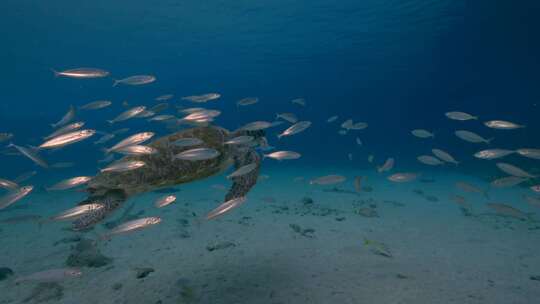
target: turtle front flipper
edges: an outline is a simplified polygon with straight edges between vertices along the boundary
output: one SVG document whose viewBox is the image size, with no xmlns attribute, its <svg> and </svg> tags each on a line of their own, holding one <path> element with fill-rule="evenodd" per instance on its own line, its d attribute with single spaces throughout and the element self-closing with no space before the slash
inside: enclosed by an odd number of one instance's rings
<svg viewBox="0 0 540 304">
<path fill-rule="evenodd" d="M 97 196 L 92 196 L 78 205 L 94 203 L 102 204 L 104 207 L 86 214 L 73 222 L 73 227 L 71 228 L 75 231 L 83 231 L 91 229 L 95 225 L 103 220 L 121 206 L 126 199 L 126 196 L 124 192 L 120 190 L 108 190 L 105 194 Z"/>
<path fill-rule="evenodd" d="M 225 197 L 225 201 L 229 201 L 236 198 L 244 197 L 256 183 L 259 175 L 260 165 L 260 157 L 257 152 L 250 148 L 246 150 L 242 151 L 238 151 L 234 156 L 234 165 L 236 169 L 249 164 L 256 163 L 257 165 L 255 169 L 248 173 L 241 176 L 235 177 L 232 178 L 233 184 L 229 190 Z"/>
</svg>

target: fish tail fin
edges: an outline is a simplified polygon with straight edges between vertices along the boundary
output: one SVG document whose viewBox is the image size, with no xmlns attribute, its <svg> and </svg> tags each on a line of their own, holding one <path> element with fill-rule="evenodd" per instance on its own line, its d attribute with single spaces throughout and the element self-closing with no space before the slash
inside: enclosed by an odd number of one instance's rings
<svg viewBox="0 0 540 304">
<path fill-rule="evenodd" d="M 495 138 L 493 137 L 491 138 L 486 140 L 486 144 L 490 145 L 491 143 Z"/>
<path fill-rule="evenodd" d="M 108 120 L 106 121 L 110 124 L 113 124 L 114 122 L 114 120 Z"/>
<path fill-rule="evenodd" d="M 268 154 L 263 154 L 263 159 L 267 158 L 268 156 Z"/>
<path fill-rule="evenodd" d="M 470 119 L 474 120 L 478 120 L 480 118 L 478 116 L 474 116 Z"/>
<path fill-rule="evenodd" d="M 120 82 L 120 80 L 115 79 L 111 79 L 113 80 L 113 85 L 111 86 L 116 87 Z"/>
<path fill-rule="evenodd" d="M 51 125 L 50 123 L 51 128 L 54 128 L 52 129 L 56 128 L 56 124 L 52 123 Z"/>
<path fill-rule="evenodd" d="M 277 136 L 278 140 L 284 135 L 280 134 L 278 135 Z"/>
<path fill-rule="evenodd" d="M 59 77 L 60 76 L 60 72 L 57 71 L 52 68 L 49 69 L 53 72 L 53 73 L 55 77 Z"/>
</svg>

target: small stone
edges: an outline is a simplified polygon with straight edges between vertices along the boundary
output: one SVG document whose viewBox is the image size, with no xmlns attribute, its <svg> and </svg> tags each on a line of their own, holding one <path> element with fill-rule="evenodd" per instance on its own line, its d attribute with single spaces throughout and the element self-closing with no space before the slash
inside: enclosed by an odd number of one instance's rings
<svg viewBox="0 0 540 304">
<path fill-rule="evenodd" d="M 13 275 L 14 274 L 13 270 L 7 267 L 0 267 L 0 281 L 4 280 Z"/>
<path fill-rule="evenodd" d="M 112 289 L 116 291 L 121 289 L 123 286 L 121 283 L 115 283 L 112 287 Z"/>
<path fill-rule="evenodd" d="M 141 279 L 146 277 L 151 273 L 155 271 L 153 268 L 136 268 L 136 277 L 137 279 Z"/>
<path fill-rule="evenodd" d="M 347 218 L 343 217 L 338 217 L 336 218 L 335 219 L 335 220 L 340 222 L 345 220 Z"/>
<path fill-rule="evenodd" d="M 362 216 L 371 218 L 374 217 L 379 217 L 378 213 L 377 213 L 376 209 L 368 207 L 366 207 L 358 209 L 357 213 Z"/>
<path fill-rule="evenodd" d="M 536 275 L 534 276 L 530 276 L 530 280 L 539 281 L 540 281 L 540 275 Z"/>
<path fill-rule="evenodd" d="M 221 242 L 216 244 L 210 245 L 207 246 L 206 249 L 211 252 L 217 250 L 224 249 L 232 247 L 235 247 L 236 245 L 235 243 L 227 241 L 223 242 Z"/>
<path fill-rule="evenodd" d="M 396 278 L 401 279 L 408 279 L 408 276 L 398 273 L 397 275 L 396 273 Z"/>
<path fill-rule="evenodd" d="M 301 201 L 303 205 L 312 205 L 314 202 L 312 198 L 308 197 L 303 197 Z"/>
</svg>

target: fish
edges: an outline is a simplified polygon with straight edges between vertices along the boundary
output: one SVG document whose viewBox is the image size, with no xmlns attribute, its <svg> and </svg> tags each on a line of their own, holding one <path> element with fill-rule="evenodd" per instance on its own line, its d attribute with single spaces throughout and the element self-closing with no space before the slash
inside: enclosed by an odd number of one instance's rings
<svg viewBox="0 0 540 304">
<path fill-rule="evenodd" d="M 0 210 L 4 209 L 8 207 L 26 196 L 32 191 L 34 187 L 32 186 L 23 186 L 23 187 L 16 189 L 0 198 Z"/>
<path fill-rule="evenodd" d="M 540 184 L 532 186 L 529 188 L 533 191 L 537 193 L 540 193 Z"/>
<path fill-rule="evenodd" d="M 445 164 L 442 161 L 432 156 L 428 155 L 420 155 L 422 156 L 418 156 L 417 159 L 418 161 L 424 164 L 434 166 L 441 165 Z"/>
<path fill-rule="evenodd" d="M 29 179 L 37 174 L 37 171 L 30 171 L 21 174 L 13 180 L 15 181 L 13 182 L 20 183 L 21 183 Z"/>
<path fill-rule="evenodd" d="M 492 121 L 488 121 L 484 122 L 484 125 L 490 128 L 502 130 L 511 130 L 521 128 L 525 128 L 525 126 L 523 125 L 519 125 L 512 122 L 505 121 L 499 120 L 490 120 Z"/>
<path fill-rule="evenodd" d="M 69 108 L 68 110 L 60 120 L 56 123 L 51 124 L 52 129 L 53 128 L 56 128 L 60 126 L 62 126 L 68 123 L 74 119 L 75 117 L 75 109 L 72 104 Z"/>
<path fill-rule="evenodd" d="M 200 107 L 190 107 L 192 108 L 180 109 L 179 110 L 180 113 L 189 114 L 202 111 L 204 111 L 207 109 Z"/>
<path fill-rule="evenodd" d="M 377 169 L 378 173 L 381 173 L 385 172 L 390 171 L 393 169 L 395 162 L 394 158 L 388 158 L 382 166 Z"/>
<path fill-rule="evenodd" d="M 333 116 L 332 116 L 327 119 L 327 123 L 331 123 L 335 121 L 340 117 L 336 115 L 335 115 Z"/>
<path fill-rule="evenodd" d="M 83 127 L 86 124 L 83 122 L 76 122 L 67 125 L 55 131 L 49 135 L 45 137 L 44 138 L 44 139 L 48 139 L 74 131 L 79 129 Z"/>
<path fill-rule="evenodd" d="M 183 160 L 194 161 L 208 160 L 211 159 L 215 158 L 221 155 L 222 154 L 218 151 L 212 148 L 195 148 L 193 149 L 187 150 L 175 155 L 175 158 Z"/>
<path fill-rule="evenodd" d="M 253 142 L 254 138 L 253 136 L 246 135 L 243 135 L 236 137 L 224 142 L 224 144 L 231 145 L 244 145 Z"/>
<path fill-rule="evenodd" d="M 221 114 L 221 111 L 217 110 L 214 110 L 205 109 L 197 111 L 196 111 L 189 114 L 183 118 L 181 119 L 184 121 L 199 122 L 210 121 Z"/>
<path fill-rule="evenodd" d="M 126 100 L 125 99 L 122 103 L 122 106 L 126 108 L 130 106 L 129 102 Z"/>
<path fill-rule="evenodd" d="M 340 130 L 339 129 L 338 134 L 342 135 L 346 135 L 347 134 L 347 130 Z"/>
<path fill-rule="evenodd" d="M 267 158 L 266 157 L 278 160 L 290 160 L 297 159 L 301 157 L 301 154 L 296 152 L 290 151 L 278 151 L 271 153 L 267 154 L 263 154 L 263 158 Z"/>
<path fill-rule="evenodd" d="M 293 182 L 299 182 L 304 181 L 305 178 L 302 176 L 298 176 L 300 177 L 295 177 L 293 180 Z"/>
<path fill-rule="evenodd" d="M 106 120 L 111 124 L 127 120 L 131 118 L 135 117 L 142 112 L 146 110 L 146 106 L 139 106 L 132 108 L 122 113 L 113 119 L 111 120 Z"/>
<path fill-rule="evenodd" d="M 154 113 L 158 113 L 163 111 L 167 109 L 168 109 L 169 105 L 168 103 L 160 103 L 156 105 L 155 105 L 148 110 Z"/>
<path fill-rule="evenodd" d="M 466 200 L 463 196 L 457 195 L 452 195 L 450 198 L 450 199 L 461 207 L 466 209 L 468 210 L 472 209 L 472 207 Z"/>
<path fill-rule="evenodd" d="M 158 115 L 153 117 L 149 119 L 147 120 L 149 121 L 165 121 L 177 118 L 173 115 Z"/>
<path fill-rule="evenodd" d="M 420 138 L 431 138 L 435 137 L 434 134 L 426 130 L 422 129 L 414 129 L 416 130 L 412 130 L 411 133 L 414 136 Z"/>
<path fill-rule="evenodd" d="M 518 177 L 529 178 L 534 178 L 537 176 L 534 176 L 519 168 L 513 165 L 506 163 L 497 163 L 496 166 L 502 171 L 510 175 Z"/>
<path fill-rule="evenodd" d="M 293 123 L 293 124 L 297 122 L 298 120 L 297 116 L 293 113 L 277 113 L 276 115 L 276 119 L 282 119 L 289 122 L 289 123 Z"/>
<path fill-rule="evenodd" d="M 406 182 L 410 182 L 414 180 L 418 177 L 419 174 L 415 173 L 396 173 L 394 174 L 389 176 L 388 179 L 389 180 L 393 182 L 402 183 Z"/>
<path fill-rule="evenodd" d="M 50 168 L 62 169 L 66 168 L 70 168 L 74 166 L 76 164 L 72 162 L 58 162 L 51 165 L 50 164 Z"/>
<path fill-rule="evenodd" d="M 70 189 L 87 183 L 93 178 L 89 176 L 77 176 L 79 177 L 75 177 L 64 180 L 48 188 L 45 189 L 48 191 L 63 190 Z"/>
<path fill-rule="evenodd" d="M 74 220 L 79 218 L 89 213 L 97 211 L 105 207 L 103 204 L 96 203 L 93 203 L 89 204 L 85 204 L 74 207 L 64 211 L 50 218 L 55 221 L 70 220 Z"/>
<path fill-rule="evenodd" d="M 530 206 L 535 207 L 540 207 L 540 198 L 536 197 L 529 196 L 527 195 L 523 195 L 523 198 Z"/>
<path fill-rule="evenodd" d="M 312 123 L 309 121 L 301 121 L 291 126 L 277 136 L 278 138 L 279 139 L 284 136 L 289 136 L 300 133 L 310 127 Z"/>
<path fill-rule="evenodd" d="M 176 201 L 176 196 L 174 195 L 167 195 L 169 196 L 162 197 L 155 201 L 154 206 L 158 208 L 161 208 L 169 205 Z"/>
<path fill-rule="evenodd" d="M 141 132 L 136 134 L 135 134 L 128 137 L 122 140 L 112 147 L 108 149 L 105 150 L 106 154 L 129 146 L 136 145 L 140 144 L 152 138 L 155 134 L 154 132 Z"/>
<path fill-rule="evenodd" d="M 303 98 L 298 98 L 291 100 L 291 103 L 299 105 L 305 107 L 306 105 L 305 99 Z"/>
<path fill-rule="evenodd" d="M 392 258 L 393 256 L 387 245 L 383 243 L 372 240 L 366 239 L 365 237 L 364 242 L 364 246 L 369 247 L 370 247 L 372 252 L 375 254 L 383 256 L 388 258 Z"/>
<path fill-rule="evenodd" d="M 84 130 L 80 130 L 67 133 L 53 138 L 45 142 L 38 147 L 41 149 L 47 149 L 58 148 L 66 146 L 86 139 L 94 135 L 97 131 L 90 129 L 86 129 Z"/>
<path fill-rule="evenodd" d="M 62 268 L 60 269 L 51 269 L 44 271 L 38 272 L 25 276 L 20 277 L 15 280 L 16 285 L 17 284 L 25 282 L 38 282 L 47 283 L 58 282 L 70 279 L 78 278 L 78 277 L 82 276 L 82 271 L 76 268 Z"/>
<path fill-rule="evenodd" d="M 368 158 L 367 159 L 369 163 L 372 163 L 374 160 L 374 155 L 368 155 Z"/>
<path fill-rule="evenodd" d="M 459 181 L 455 183 L 456 187 L 465 192 L 472 193 L 478 193 L 483 195 L 487 198 L 489 199 L 487 192 L 471 184 L 465 182 Z"/>
<path fill-rule="evenodd" d="M 140 168 L 147 165 L 146 164 L 146 163 L 142 161 L 121 161 L 119 162 L 113 163 L 113 164 L 105 168 L 100 170 L 100 172 L 104 173 L 105 172 L 123 172 L 132 170 Z"/>
<path fill-rule="evenodd" d="M 199 145 L 204 143 L 201 139 L 195 138 L 182 138 L 173 142 L 172 144 L 179 147 L 186 147 Z"/>
<path fill-rule="evenodd" d="M 432 153 L 437 157 L 445 162 L 452 163 L 456 165 L 460 164 L 459 163 L 459 162 L 454 159 L 454 157 L 449 154 L 449 153 L 439 149 L 432 149 Z"/>
<path fill-rule="evenodd" d="M 113 104 L 112 103 L 112 102 L 108 100 L 98 100 L 86 104 L 79 107 L 79 110 L 96 110 L 105 108 Z"/>
<path fill-rule="evenodd" d="M 117 130 L 116 130 L 112 132 L 112 134 L 117 135 L 119 135 L 125 133 L 129 131 L 129 128 L 122 128 Z"/>
<path fill-rule="evenodd" d="M 361 185 L 361 181 L 362 177 L 360 176 L 355 176 L 354 181 L 354 187 L 356 192 L 359 193 L 360 193 L 362 188 Z"/>
<path fill-rule="evenodd" d="M 453 112 L 449 112 L 445 113 L 445 116 L 449 118 L 449 119 L 462 121 L 473 120 L 477 120 L 478 118 L 477 116 L 473 116 L 467 113 L 463 112 L 455 111 L 451 111 Z"/>
<path fill-rule="evenodd" d="M 94 144 L 102 144 L 107 142 L 115 137 L 115 134 L 111 134 L 113 133 L 109 134 L 105 134 L 100 138 L 96 141 L 95 140 Z"/>
<path fill-rule="evenodd" d="M 156 113 L 149 110 L 144 110 L 146 111 L 143 111 L 134 117 L 137 118 L 146 118 L 154 116 Z"/>
<path fill-rule="evenodd" d="M 240 197 L 229 200 L 223 203 L 213 210 L 208 213 L 206 217 L 207 221 L 215 218 L 241 205 L 246 201 L 246 197 L 244 196 Z"/>
<path fill-rule="evenodd" d="M 258 103 L 259 99 L 256 97 L 247 97 L 242 99 L 238 101 L 237 101 L 236 105 L 239 106 L 245 106 L 252 105 Z"/>
<path fill-rule="evenodd" d="M 341 128 L 344 128 L 345 130 L 349 130 L 351 129 L 353 125 L 353 120 L 351 119 L 349 119 L 345 121 L 341 124 Z"/>
<path fill-rule="evenodd" d="M 510 177 L 505 177 L 497 179 L 491 182 L 491 185 L 496 188 L 511 187 L 515 186 L 528 180 L 527 178 L 518 177 L 514 176 L 508 176 Z"/>
<path fill-rule="evenodd" d="M 101 78 L 109 76 L 109 72 L 102 69 L 94 68 L 90 68 L 85 67 L 81 68 L 68 69 L 62 71 L 58 71 L 51 69 L 56 77 L 78 78 L 79 79 Z"/>
<path fill-rule="evenodd" d="M 149 155 L 154 154 L 158 152 L 158 150 L 154 148 L 149 146 L 139 145 L 129 145 L 131 146 L 122 147 L 113 151 L 121 154 L 130 155 Z"/>
<path fill-rule="evenodd" d="M 504 216 L 510 217 L 522 220 L 528 220 L 529 218 L 525 213 L 517 209 L 506 204 L 500 203 L 488 203 L 487 206 L 492 209 L 498 214 Z"/>
<path fill-rule="evenodd" d="M 156 77 L 152 75 L 136 75 L 117 80 L 115 79 L 113 84 L 113 88 L 119 84 L 132 85 L 132 86 L 143 85 L 151 83 L 156 81 Z"/>
<path fill-rule="evenodd" d="M 172 99 L 175 96 L 172 94 L 163 94 L 165 95 L 161 95 L 155 98 L 156 101 L 164 101 Z"/>
<path fill-rule="evenodd" d="M 354 130 L 362 130 L 367 128 L 368 127 L 368 123 L 362 122 L 356 122 L 358 123 L 354 123 L 352 126 L 351 125 L 349 129 Z"/>
<path fill-rule="evenodd" d="M 256 163 L 252 163 L 243 166 L 239 168 L 229 175 L 226 177 L 229 179 L 231 179 L 242 176 L 249 173 L 257 168 L 258 164 Z"/>
<path fill-rule="evenodd" d="M 328 175 L 316 178 L 310 181 L 309 184 L 314 185 L 312 184 L 321 185 L 329 185 L 341 183 L 345 181 L 346 181 L 346 177 L 340 175 L 336 175 L 334 174 L 332 175 Z"/>
<path fill-rule="evenodd" d="M 110 162 L 114 160 L 114 155 L 112 154 L 107 155 L 104 159 L 98 160 L 98 163 L 106 163 Z"/>
<path fill-rule="evenodd" d="M 507 156 L 516 152 L 516 151 L 501 149 L 486 149 L 488 150 L 483 150 L 478 152 L 474 154 L 474 157 L 481 159 L 486 159 L 488 160 L 500 158 Z"/>
<path fill-rule="evenodd" d="M 351 161 L 353 160 L 353 154 L 352 153 L 348 153 L 347 156 L 350 162 Z"/>
<path fill-rule="evenodd" d="M 114 235 L 117 235 L 136 231 L 156 225 L 162 222 L 162 219 L 159 217 L 146 217 L 126 222 L 117 226 L 108 233 L 102 236 L 101 239 L 105 239 L 109 238 Z"/>
<path fill-rule="evenodd" d="M 490 144 L 491 142 L 494 138 L 486 139 L 475 133 L 469 131 L 463 130 L 457 130 L 456 132 L 455 130 L 455 135 L 459 138 L 465 141 L 473 143 L 483 143 Z"/>
<path fill-rule="evenodd" d="M 204 103 L 210 101 L 215 100 L 221 97 L 221 95 L 217 93 L 207 93 L 207 94 L 188 96 L 183 97 L 180 99 L 198 103 Z"/>
<path fill-rule="evenodd" d="M 2 132 L 1 134 L 0 132 L 0 142 L 4 142 L 9 140 L 13 138 L 13 133 Z"/>
<path fill-rule="evenodd" d="M 11 143 L 7 146 L 9 147 L 13 147 L 19 151 L 22 154 L 30 159 L 35 163 L 40 166 L 44 168 L 48 168 L 48 165 L 45 160 L 42 159 L 37 152 L 25 147 L 19 146 L 12 143 Z"/>
<path fill-rule="evenodd" d="M 520 155 L 528 158 L 540 160 L 540 149 L 522 148 L 515 151 Z"/>
<path fill-rule="evenodd" d="M 357 136 L 355 140 L 357 145 L 362 146 L 363 144 L 360 138 L 358 137 Z"/>
<path fill-rule="evenodd" d="M 20 187 L 19 186 L 17 183 L 6 179 L 0 178 L 0 188 L 3 188 L 9 190 L 15 190 Z"/>
<path fill-rule="evenodd" d="M 272 123 L 265 121 L 256 121 L 247 124 L 240 128 L 240 130 L 251 131 L 256 131 L 266 129 L 272 126 Z"/>
</svg>

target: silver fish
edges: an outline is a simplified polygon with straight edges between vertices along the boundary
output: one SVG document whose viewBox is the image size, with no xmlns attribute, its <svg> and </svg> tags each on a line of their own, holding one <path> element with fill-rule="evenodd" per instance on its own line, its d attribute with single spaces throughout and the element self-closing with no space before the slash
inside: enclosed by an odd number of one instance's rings
<svg viewBox="0 0 540 304">
<path fill-rule="evenodd" d="M 61 269 L 52 269 L 35 273 L 25 276 L 19 278 L 15 280 L 15 283 L 32 282 L 45 282 L 47 283 L 63 281 L 69 279 L 77 278 L 82 276 L 82 272 L 78 269 L 74 268 L 63 268 Z"/>
<path fill-rule="evenodd" d="M 89 204 L 85 204 L 74 207 L 64 211 L 57 215 L 52 217 L 51 219 L 56 221 L 67 220 L 74 220 L 89 213 L 94 212 L 103 208 L 105 208 L 103 204 L 96 203 L 93 203 Z"/>
<path fill-rule="evenodd" d="M 75 131 L 60 135 L 49 140 L 40 145 L 39 148 L 44 149 L 49 149 L 63 147 L 86 139 L 94 135 L 97 131 L 90 129 Z"/>
<path fill-rule="evenodd" d="M 117 162 L 105 168 L 100 170 L 100 172 L 123 172 L 132 170 L 140 168 L 146 165 L 146 163 L 142 161 L 120 161 L 122 162 Z"/>
<path fill-rule="evenodd" d="M 226 177 L 229 179 L 235 178 L 249 173 L 255 169 L 257 168 L 258 164 L 256 163 L 251 163 L 253 164 L 248 164 L 243 166 L 239 168 L 229 175 Z"/>
<path fill-rule="evenodd" d="M 173 142 L 172 144 L 179 147 L 186 147 L 199 145 L 204 143 L 201 139 L 195 138 L 182 138 Z"/>
<path fill-rule="evenodd" d="M 264 121 L 256 121 L 247 124 L 240 128 L 242 130 L 250 131 L 254 131 L 266 129 L 272 126 L 272 123 Z"/>
<path fill-rule="evenodd" d="M 536 197 L 529 196 L 527 195 L 523 195 L 524 200 L 530 205 L 534 207 L 540 207 L 540 198 Z"/>
<path fill-rule="evenodd" d="M 100 78 L 107 77 L 110 73 L 107 71 L 101 69 L 95 68 L 73 68 L 75 69 L 71 69 L 60 71 L 58 71 L 52 70 L 55 76 L 58 77 L 63 76 L 61 77 L 76 78 Z"/>
<path fill-rule="evenodd" d="M 306 106 L 306 103 L 304 98 L 296 98 L 291 101 L 291 103 L 300 105 L 301 106 Z"/>
<path fill-rule="evenodd" d="M 221 114 L 222 113 L 218 110 L 214 110 L 205 109 L 197 111 L 196 111 L 189 114 L 183 118 L 181 119 L 184 121 L 192 121 L 197 122 L 210 121 Z"/>
<path fill-rule="evenodd" d="M 540 149 L 522 148 L 516 151 L 519 155 L 533 159 L 537 159 L 540 160 Z"/>
<path fill-rule="evenodd" d="M 297 134 L 305 130 L 310 127 L 312 123 L 309 121 L 301 121 L 291 126 L 276 137 L 278 137 L 278 139 L 284 136 L 288 136 L 292 135 Z"/>
<path fill-rule="evenodd" d="M 54 168 L 58 169 L 69 168 L 73 167 L 76 164 L 72 162 L 58 162 L 51 165 L 50 164 L 50 168 Z"/>
<path fill-rule="evenodd" d="M 265 154 L 264 153 L 263 158 L 269 157 L 267 158 L 272 158 L 278 160 L 288 160 L 297 159 L 301 157 L 301 154 L 296 152 L 290 151 L 277 151 L 269 154 Z"/>
<path fill-rule="evenodd" d="M 103 136 L 93 143 L 96 144 L 102 144 L 107 142 L 115 137 L 115 134 L 104 134 Z"/>
<path fill-rule="evenodd" d="M 176 155 L 175 158 L 177 158 L 183 160 L 196 161 L 207 160 L 215 158 L 219 156 L 220 156 L 220 152 L 214 149 L 210 148 L 194 148 L 196 149 L 192 149 L 184 151 Z"/>
<path fill-rule="evenodd" d="M 31 171 L 23 173 L 14 179 L 14 182 L 19 183 L 21 183 L 31 178 L 37 174 L 37 171 Z"/>
<path fill-rule="evenodd" d="M 456 132 L 455 130 L 455 135 L 459 138 L 465 141 L 473 143 L 484 143 L 489 144 L 493 139 L 494 138 L 489 139 L 485 139 L 477 134 L 469 131 L 463 130 L 457 130 Z"/>
<path fill-rule="evenodd" d="M 240 197 L 229 200 L 223 203 L 213 210 L 207 214 L 206 219 L 209 220 L 213 219 L 241 205 L 246 201 L 246 197 Z"/>
<path fill-rule="evenodd" d="M 378 173 L 381 173 L 389 171 L 393 169 L 395 162 L 394 158 L 388 158 L 382 166 L 377 169 Z"/>
<path fill-rule="evenodd" d="M 113 228 L 111 232 L 105 235 L 105 237 L 109 237 L 115 235 L 122 234 L 139 230 L 158 224 L 162 222 L 161 218 L 157 217 L 147 217 L 130 221 Z"/>
<path fill-rule="evenodd" d="M 529 188 L 533 191 L 537 193 L 540 193 L 540 184 L 532 186 Z"/>
<path fill-rule="evenodd" d="M 114 79 L 113 87 L 118 85 L 119 84 L 131 85 L 134 86 L 148 84 L 153 82 L 156 81 L 156 77 L 152 75 L 135 75 L 123 79 L 115 80 Z"/>
<path fill-rule="evenodd" d="M 220 98 L 221 96 L 220 94 L 216 93 L 206 93 L 208 94 L 199 95 L 187 96 L 180 98 L 183 100 L 187 100 L 193 102 L 199 103 L 203 103 Z"/>
<path fill-rule="evenodd" d="M 158 152 L 158 150 L 154 148 L 149 146 L 139 145 L 132 145 L 124 147 L 115 150 L 115 152 L 127 155 L 147 155 L 154 154 Z"/>
<path fill-rule="evenodd" d="M 511 217 L 522 220 L 526 220 L 528 219 L 527 215 L 523 212 L 506 204 L 496 203 L 488 203 L 487 206 L 492 209 L 497 213 L 501 215 Z"/>
<path fill-rule="evenodd" d="M 432 156 L 428 155 L 420 155 L 422 156 L 418 156 L 417 159 L 418 161 L 424 164 L 434 166 L 441 165 L 445 164 L 442 161 Z"/>
<path fill-rule="evenodd" d="M 117 135 L 119 135 L 125 133 L 129 131 L 129 128 L 122 128 L 117 130 L 116 130 L 112 132 L 112 134 Z"/>
<path fill-rule="evenodd" d="M 367 128 L 368 127 L 368 123 L 362 122 L 359 122 L 355 123 L 351 126 L 350 127 L 351 130 L 362 130 Z"/>
<path fill-rule="evenodd" d="M 224 143 L 224 144 L 233 145 L 243 145 L 251 143 L 254 139 L 254 136 L 242 135 L 237 137 L 236 137 L 229 140 Z"/>
<path fill-rule="evenodd" d="M 12 181 L 6 179 L 0 178 L 0 188 L 3 188 L 9 190 L 15 190 L 20 187 L 19 186 L 18 184 Z"/>
<path fill-rule="evenodd" d="M 508 176 L 510 177 L 505 177 L 497 179 L 491 182 L 492 186 L 497 188 L 512 187 L 517 185 L 527 180 L 527 178 L 518 177 L 514 176 Z"/>
<path fill-rule="evenodd" d="M 449 112 L 445 113 L 446 117 L 450 118 L 449 119 L 462 121 L 473 120 L 477 120 L 478 118 L 478 117 L 470 115 L 470 114 L 463 112 L 455 111 L 451 111 L 453 112 Z"/>
<path fill-rule="evenodd" d="M 434 134 L 426 130 L 422 129 L 414 129 L 416 130 L 412 130 L 411 133 L 413 135 L 416 137 L 421 138 L 431 138 L 435 137 Z"/>
<path fill-rule="evenodd" d="M 154 105 L 151 109 L 150 107 L 149 111 L 156 113 L 162 112 L 163 111 L 167 109 L 168 109 L 169 105 L 168 103 L 160 103 L 156 105 Z"/>
<path fill-rule="evenodd" d="M 144 106 L 139 106 L 132 108 L 122 113 L 112 120 L 108 120 L 108 122 L 112 124 L 117 122 L 124 121 L 137 116 L 137 115 L 146 110 L 146 107 Z"/>
<path fill-rule="evenodd" d="M 341 127 L 345 129 L 346 130 L 350 130 L 353 126 L 353 120 L 351 119 L 349 119 L 345 121 L 341 124 Z"/>
<path fill-rule="evenodd" d="M 335 121 L 340 117 L 336 115 L 335 115 L 333 116 L 332 116 L 327 119 L 327 123 L 331 123 Z"/>
<path fill-rule="evenodd" d="M 104 159 L 98 160 L 98 163 L 106 163 L 110 162 L 114 160 L 114 155 L 112 154 L 107 155 Z"/>
<path fill-rule="evenodd" d="M 396 173 L 388 177 L 388 180 L 399 183 L 410 182 L 414 180 L 418 177 L 418 174 L 416 173 Z"/>
<path fill-rule="evenodd" d="M 499 120 L 491 120 L 493 121 L 488 121 L 484 123 L 484 125 L 490 128 L 504 130 L 511 130 L 521 128 L 525 128 L 525 126 L 516 124 L 511 122 Z"/>
<path fill-rule="evenodd" d="M 488 150 L 483 150 L 478 152 L 474 154 L 474 157 L 482 159 L 486 159 L 488 160 L 500 158 L 504 157 L 511 154 L 515 153 L 515 151 L 502 149 L 486 149 Z"/>
<path fill-rule="evenodd" d="M 297 122 L 298 120 L 297 116 L 293 113 L 280 113 L 276 114 L 276 119 L 282 119 L 288 121 L 289 123 L 293 123 L 293 124 Z"/>
<path fill-rule="evenodd" d="M 193 113 L 207 110 L 207 109 L 200 107 L 190 107 L 192 108 L 181 109 L 177 110 L 181 113 L 187 114 L 191 114 Z"/>
<path fill-rule="evenodd" d="M 139 118 L 146 118 L 154 116 L 156 113 L 152 111 L 148 110 L 144 110 L 146 111 L 143 111 L 134 117 Z"/>
<path fill-rule="evenodd" d="M 175 96 L 172 94 L 166 94 L 159 96 L 154 99 L 157 101 L 164 101 L 172 99 Z"/>
<path fill-rule="evenodd" d="M 456 187 L 465 192 L 472 193 L 476 193 L 483 194 L 487 199 L 488 197 L 487 192 L 469 183 L 468 183 L 460 181 L 455 183 Z"/>
<path fill-rule="evenodd" d="M 363 144 L 360 138 L 358 137 L 356 137 L 355 142 L 356 140 L 356 144 L 359 146 L 362 146 Z"/>
<path fill-rule="evenodd" d="M 48 139 L 59 136 L 60 135 L 66 134 L 66 133 L 77 130 L 83 127 L 86 124 L 83 122 L 76 122 L 67 125 L 57 130 L 44 138 L 44 139 Z"/>
<path fill-rule="evenodd" d="M 75 109 L 71 104 L 70 107 L 68 111 L 61 119 L 61 120 L 56 123 L 51 124 L 52 127 L 55 128 L 62 126 L 68 123 L 74 119 L 75 115 Z"/>
<path fill-rule="evenodd" d="M 153 117 L 149 119 L 147 120 L 149 121 L 164 121 L 171 120 L 177 118 L 173 115 L 158 115 Z"/>
<path fill-rule="evenodd" d="M 374 155 L 369 155 L 367 159 L 369 163 L 372 163 L 374 160 Z"/>
<path fill-rule="evenodd" d="M 314 179 L 309 182 L 309 184 L 324 185 L 329 185 L 341 183 L 345 181 L 346 181 L 346 177 L 339 175 L 328 175 L 320 177 Z"/>
<path fill-rule="evenodd" d="M 449 154 L 449 153 L 439 149 L 432 149 L 432 153 L 437 157 L 445 162 L 452 163 L 456 165 L 460 164 L 459 163 L 459 162 L 454 159 L 454 157 Z"/>
<path fill-rule="evenodd" d="M 19 146 L 12 143 L 7 146 L 9 147 L 13 147 L 19 151 L 20 153 L 29 158 L 35 163 L 44 168 L 48 168 L 48 164 L 41 158 L 37 152 L 25 147 Z"/>
<path fill-rule="evenodd" d="M 77 176 L 79 177 L 75 177 L 64 180 L 46 189 L 49 191 L 62 190 L 70 189 L 87 183 L 93 178 L 89 176 Z"/>
<path fill-rule="evenodd" d="M 519 168 L 513 165 L 506 163 L 497 163 L 496 166 L 502 171 L 510 175 L 518 177 L 527 178 L 534 178 L 537 176 L 534 176 Z"/>
<path fill-rule="evenodd" d="M 154 132 L 141 132 L 128 137 L 122 140 L 112 147 L 106 150 L 107 153 L 118 150 L 125 147 L 140 144 L 152 138 L 155 134 Z"/>
<path fill-rule="evenodd" d="M 105 108 L 111 105 L 112 103 L 111 101 L 105 100 L 99 100 L 91 102 L 79 107 L 80 110 L 96 110 Z"/>
<path fill-rule="evenodd" d="M 247 97 L 242 99 L 238 101 L 237 101 L 236 105 L 239 106 L 245 106 L 252 105 L 258 103 L 259 99 L 256 97 Z"/>
<path fill-rule="evenodd" d="M 0 198 L 0 210 L 4 209 L 8 207 L 26 196 L 33 190 L 33 186 L 25 186 L 14 190 L 14 191 L 7 194 Z"/>
<path fill-rule="evenodd" d="M 176 196 L 172 195 L 168 195 L 168 196 L 163 197 L 155 201 L 154 205 L 158 208 L 161 208 L 169 205 L 176 201 Z"/>
</svg>

